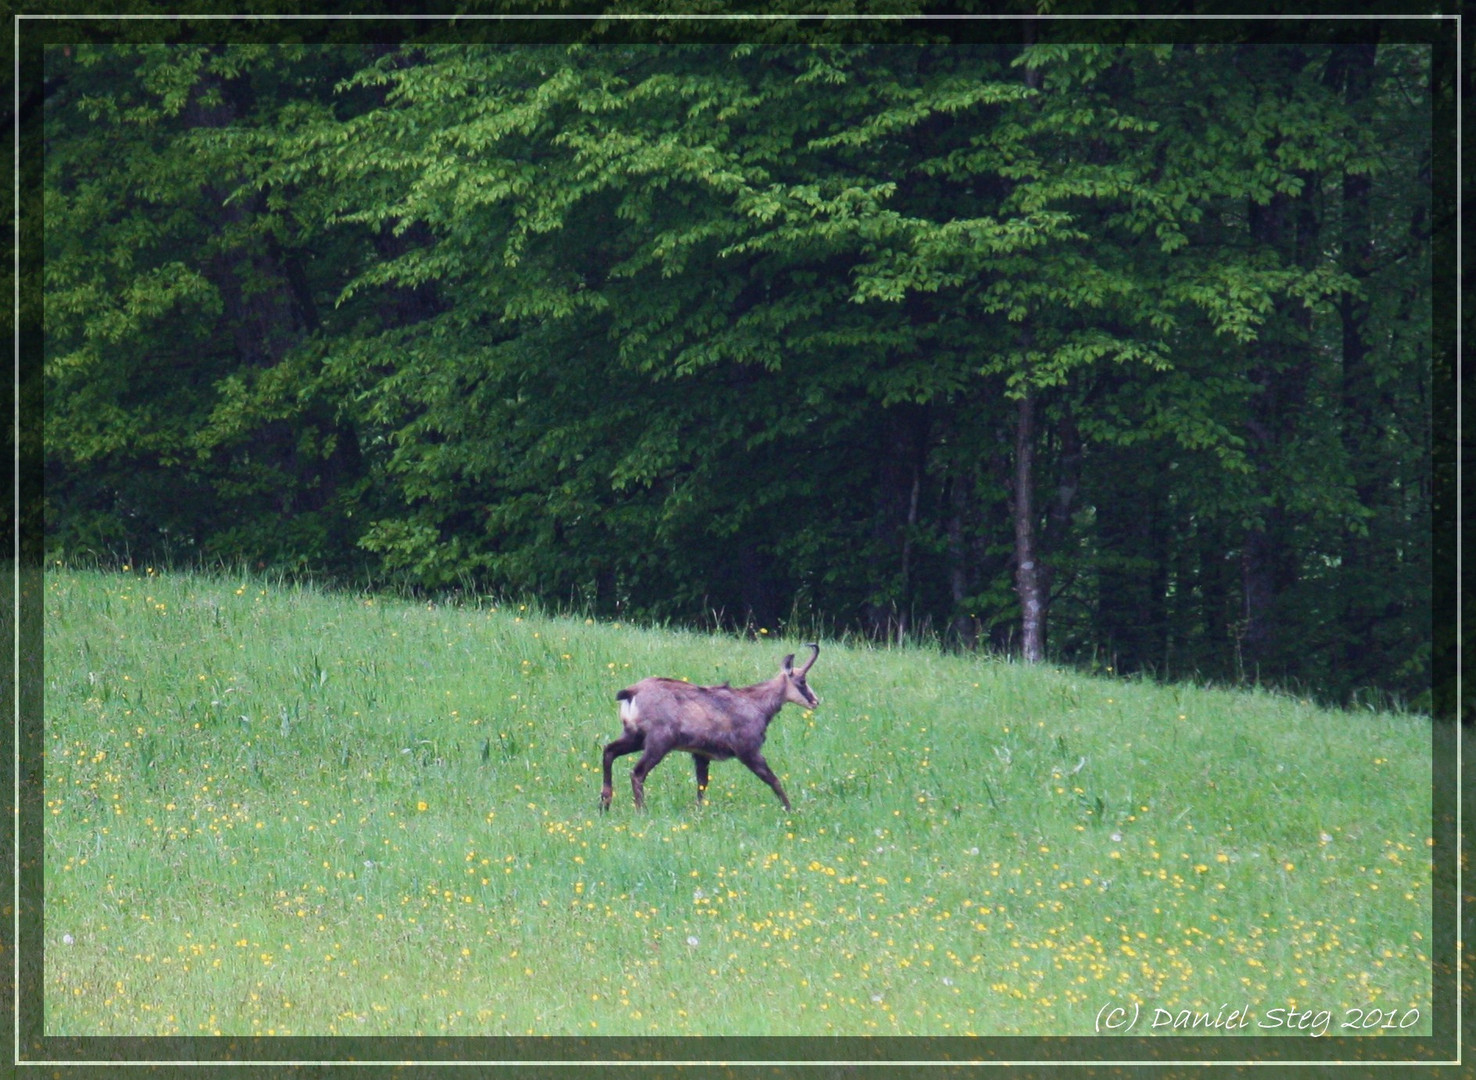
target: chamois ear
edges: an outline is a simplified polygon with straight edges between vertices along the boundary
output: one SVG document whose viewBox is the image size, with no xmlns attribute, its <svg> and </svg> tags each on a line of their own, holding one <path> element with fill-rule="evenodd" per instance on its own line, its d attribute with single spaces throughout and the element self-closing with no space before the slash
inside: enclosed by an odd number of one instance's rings
<svg viewBox="0 0 1476 1080">
<path fill-rule="evenodd" d="M 792 673 L 793 669 L 794 654 L 790 654 L 785 656 L 782 662 L 782 671 L 787 674 Z"/>
</svg>

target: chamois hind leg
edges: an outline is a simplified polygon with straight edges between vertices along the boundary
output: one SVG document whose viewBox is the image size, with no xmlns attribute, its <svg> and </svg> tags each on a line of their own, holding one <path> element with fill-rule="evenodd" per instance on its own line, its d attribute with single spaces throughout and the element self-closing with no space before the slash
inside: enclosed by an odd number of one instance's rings
<svg viewBox="0 0 1476 1080">
<path fill-rule="evenodd" d="M 703 802 L 705 794 L 709 781 L 709 773 L 710 759 L 703 755 L 693 754 L 697 785 L 697 800 L 699 804 Z"/>
<path fill-rule="evenodd" d="M 777 777 L 767 763 L 762 754 L 756 750 L 745 756 L 740 756 L 740 760 L 756 775 L 767 783 L 776 794 L 786 810 L 792 810 L 791 805 Z"/>
<path fill-rule="evenodd" d="M 643 748 L 645 740 L 644 734 L 638 731 L 627 733 L 606 745 L 603 755 L 603 784 L 600 796 L 601 810 L 608 810 L 612 796 L 612 763 L 618 757 L 635 752 Z"/>
<path fill-rule="evenodd" d="M 642 756 L 633 769 L 631 775 L 632 791 L 637 810 L 644 807 L 644 781 L 646 776 L 669 752 L 670 747 L 657 742 L 647 745 Z"/>
</svg>

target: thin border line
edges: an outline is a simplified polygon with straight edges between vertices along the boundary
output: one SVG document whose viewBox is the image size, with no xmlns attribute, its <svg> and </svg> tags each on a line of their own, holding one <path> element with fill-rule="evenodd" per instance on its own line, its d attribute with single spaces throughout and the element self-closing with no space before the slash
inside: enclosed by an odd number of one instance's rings
<svg viewBox="0 0 1476 1080">
<path fill-rule="evenodd" d="M 174 22 L 240 20 L 273 21 L 444 21 L 448 23 L 482 21 L 877 21 L 960 21 L 983 22 L 1008 21 L 1228 21 L 1285 21 L 1285 15 L 1237 15 L 1189 14 L 1172 16 L 1063 14 L 1041 15 L 886 15 L 853 15 L 729 14 L 725 15 L 625 13 L 593 16 L 555 13 L 519 15 L 491 14 L 444 15 L 428 14 L 374 15 L 351 14 L 333 15 L 284 14 L 270 15 L 189 14 L 177 15 L 143 14 L 93 14 L 17 13 L 16 19 L 77 21 L 81 20 L 122 21 L 146 20 Z M 1412 14 L 1356 15 L 1346 13 L 1302 17 L 1321 21 L 1461 21 L 1460 13 L 1431 15 Z"/>
<path fill-rule="evenodd" d="M 21 472 L 20 401 L 21 342 L 20 209 L 20 33 L 22 20 L 167 21 L 397 21 L 721 21 L 912 21 L 923 19 L 982 22 L 1032 20 L 1049 21 L 1280 21 L 1282 15 L 1118 15 L 966 16 L 726 14 L 716 15 L 634 13 L 596 16 L 567 14 L 510 15 L 492 14 L 456 15 L 201 15 L 16 13 L 13 39 L 13 200 L 14 394 L 12 416 L 14 443 L 13 542 L 13 818 L 16 826 L 13 860 L 13 1060 L 17 1066 L 182 1065 L 184 1060 L 22 1060 L 20 1054 L 20 655 L 20 586 Z M 1143 1065 L 1339 1065 L 1461 1066 L 1463 1045 L 1463 985 L 1456 973 L 1456 1058 L 1438 1061 L 1241 1060 L 1237 1061 L 1139 1061 L 1087 1059 L 1082 1061 L 1002 1060 L 798 1060 L 706 1059 L 646 1061 L 553 1059 L 477 1061 L 414 1061 L 420 1066 L 636 1066 L 742 1065 L 886 1066 Z M 1462 104 L 1458 85 L 1462 64 L 1462 13 L 1451 14 L 1323 15 L 1309 17 L 1321 21 L 1454 21 L 1456 25 L 1456 256 L 1455 260 L 1456 462 L 1456 709 L 1462 699 L 1462 504 L 1463 473 L 1461 447 L 1463 390 L 1460 370 L 1462 293 Z M 1456 719 L 1456 890 L 1455 965 L 1459 968 L 1463 949 L 1460 907 L 1464 891 L 1459 847 L 1463 836 L 1463 734 L 1459 715 Z M 335 1059 L 203 1061 L 210 1066 L 404 1065 L 404 1059 L 345 1062 Z"/>
<path fill-rule="evenodd" d="M 17 1062 L 18 1065 L 60 1067 L 72 1065 L 90 1067 L 202 1065 L 211 1068 L 222 1067 L 383 1066 L 435 1068 L 457 1066 L 478 1068 L 505 1067 L 631 1066 L 636 1068 L 713 1066 L 742 1067 L 802 1066 L 829 1067 L 913 1067 L 924 1066 L 1009 1068 L 1040 1065 L 1071 1067 L 1098 1067 L 1151 1065 L 1169 1068 L 1183 1066 L 1261 1066 L 1265 1067 L 1323 1065 L 1357 1067 L 1383 1066 L 1416 1067 L 1460 1066 L 1459 1060 L 1381 1061 L 1258 1060 L 1254 1059 L 1228 1060 L 1192 1059 L 1138 1062 L 1107 1059 L 1062 1060 L 958 1058 L 951 1060 L 876 1060 L 740 1059 L 578 1060 L 557 1059 L 409 1060 L 395 1058 L 383 1060 L 306 1059 L 184 1062 L 175 1059 L 119 1061 L 115 1059 Z"/>
<path fill-rule="evenodd" d="M 1458 9 L 1456 17 L 1456 62 L 1454 75 L 1456 180 L 1455 189 L 1456 215 L 1455 242 L 1455 334 L 1456 432 L 1454 448 L 1456 468 L 1456 589 L 1456 692 L 1454 725 L 1456 730 L 1456 821 L 1454 858 L 1456 874 L 1455 905 L 1455 956 L 1453 960 L 1456 971 L 1456 1052 L 1458 1064 L 1462 1056 L 1463 1022 L 1463 980 L 1461 973 L 1463 950 L 1461 909 L 1464 899 L 1462 859 L 1463 819 L 1463 724 L 1460 712 L 1462 699 L 1463 609 L 1461 585 L 1463 541 L 1462 508 L 1462 452 L 1463 400 L 1461 371 L 1463 278 L 1462 215 L 1462 102 L 1460 88 L 1462 65 L 1462 20 Z M 1432 305 L 1437 301 L 1432 287 Z"/>
<path fill-rule="evenodd" d="M 21 523 L 21 432 L 20 427 L 21 361 L 20 148 L 20 17 L 16 18 L 13 39 L 13 200 L 13 407 L 12 412 L 14 459 L 13 515 L 12 648 L 13 737 L 13 851 L 12 944 L 14 951 L 12 971 L 14 1061 L 20 1061 L 20 882 L 21 878 L 20 843 L 20 750 L 21 736 L 20 647 Z"/>
</svg>

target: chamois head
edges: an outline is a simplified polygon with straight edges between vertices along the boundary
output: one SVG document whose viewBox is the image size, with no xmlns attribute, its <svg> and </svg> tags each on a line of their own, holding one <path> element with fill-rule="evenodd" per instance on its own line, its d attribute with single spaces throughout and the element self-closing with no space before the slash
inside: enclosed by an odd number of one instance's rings
<svg viewBox="0 0 1476 1080">
<path fill-rule="evenodd" d="M 812 709 L 818 707 L 818 699 L 808 686 L 806 680 L 806 675 L 818 656 L 818 644 L 811 643 L 807 647 L 812 650 L 812 655 L 802 668 L 797 671 L 793 668 L 794 654 L 787 655 L 783 661 L 781 673 L 784 678 L 785 699 L 793 704 Z"/>
</svg>

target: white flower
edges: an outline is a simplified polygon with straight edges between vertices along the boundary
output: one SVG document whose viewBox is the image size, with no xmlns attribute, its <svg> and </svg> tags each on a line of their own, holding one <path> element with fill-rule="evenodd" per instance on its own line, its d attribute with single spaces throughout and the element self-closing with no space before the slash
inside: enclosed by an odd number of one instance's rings
<svg viewBox="0 0 1476 1080">
<path fill-rule="evenodd" d="M 689 935 L 686 940 L 688 945 L 695 948 L 699 943 L 699 938 L 695 935 Z"/>
</svg>

